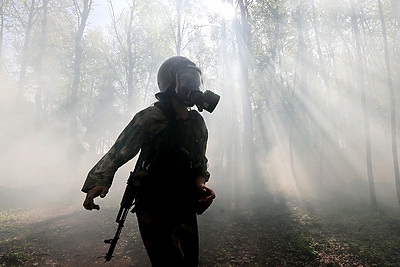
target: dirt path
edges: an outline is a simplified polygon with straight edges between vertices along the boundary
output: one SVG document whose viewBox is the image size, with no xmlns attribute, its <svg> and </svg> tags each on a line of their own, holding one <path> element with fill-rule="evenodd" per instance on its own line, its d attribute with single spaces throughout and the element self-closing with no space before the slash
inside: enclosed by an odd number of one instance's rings
<svg viewBox="0 0 400 267">
<path fill-rule="evenodd" d="M 238 206 L 220 199 L 203 215 L 199 217 L 201 252 L 200 266 L 373 266 L 395 266 L 399 264 L 400 254 L 398 247 L 400 243 L 400 216 L 371 210 L 361 206 L 329 208 L 330 212 L 325 212 L 327 207 L 305 205 L 280 197 L 269 195 L 251 199 L 241 199 Z M 40 205 L 29 208 L 8 207 L 0 209 L 0 266 L 97 266 L 103 264 L 108 245 L 103 243 L 103 239 L 112 238 L 116 229 L 115 217 L 118 207 L 116 203 L 103 206 L 100 211 L 90 212 L 81 209 L 80 202 L 74 201 L 61 210 L 55 206 L 43 209 Z M 104 266 L 150 266 L 138 232 L 135 215 L 129 216 L 116 250 L 115 255 L 111 262 L 104 263 Z"/>
</svg>

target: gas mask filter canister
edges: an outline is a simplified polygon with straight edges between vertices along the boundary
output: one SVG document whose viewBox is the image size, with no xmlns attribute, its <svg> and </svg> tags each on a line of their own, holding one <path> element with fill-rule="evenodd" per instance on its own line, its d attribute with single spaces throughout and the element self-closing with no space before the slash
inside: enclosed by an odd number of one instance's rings
<svg viewBox="0 0 400 267">
<path fill-rule="evenodd" d="M 186 105 L 190 106 L 196 105 L 199 111 L 203 111 L 203 109 L 211 113 L 213 112 L 219 101 L 220 96 L 216 94 L 211 91 L 207 90 L 203 93 L 200 89 L 202 85 L 201 72 L 197 67 L 193 66 L 188 66 L 178 70 L 176 76 L 176 86 L 175 90 L 177 95 Z"/>
</svg>

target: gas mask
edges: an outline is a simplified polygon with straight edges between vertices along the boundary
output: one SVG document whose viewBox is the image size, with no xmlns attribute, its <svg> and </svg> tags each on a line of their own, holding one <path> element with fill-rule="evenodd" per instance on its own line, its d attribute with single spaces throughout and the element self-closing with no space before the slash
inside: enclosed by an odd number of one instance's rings
<svg viewBox="0 0 400 267">
<path fill-rule="evenodd" d="M 212 113 L 219 102 L 220 96 L 216 94 L 211 91 L 207 90 L 203 93 L 201 90 L 202 83 L 201 72 L 196 66 L 189 66 L 179 69 L 176 74 L 176 86 L 175 91 L 177 95 L 184 104 L 190 107 L 196 105 L 200 112 L 205 110 Z"/>
</svg>

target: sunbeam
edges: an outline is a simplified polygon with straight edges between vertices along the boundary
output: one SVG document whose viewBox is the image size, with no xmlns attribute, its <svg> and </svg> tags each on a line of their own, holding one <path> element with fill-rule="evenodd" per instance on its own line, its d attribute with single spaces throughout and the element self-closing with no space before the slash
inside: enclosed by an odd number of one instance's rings
<svg viewBox="0 0 400 267">
<path fill-rule="evenodd" d="M 166 58 L 178 55 L 190 58 L 197 65 L 196 84 L 222 97 L 212 114 L 202 111 L 205 106 L 196 104 L 189 108 L 199 112 L 209 130 L 195 141 L 207 141 L 207 168 L 211 175 L 207 185 L 216 192 L 216 199 L 204 215 L 199 216 L 201 266 L 299 266 L 344 265 L 367 266 L 399 265 L 399 227 L 400 179 L 398 171 L 399 111 L 400 18 L 399 1 L 365 0 L 332 1 L 328 0 L 194 0 L 76 1 L 25 0 L 0 2 L 0 144 L 3 149 L 0 155 L 0 237 L 0 266 L 51 265 L 92 266 L 98 263 L 93 254 L 103 252 L 102 235 L 114 231 L 114 219 L 129 175 L 138 159 L 137 155 L 117 170 L 106 198 L 98 199 L 103 210 L 84 213 L 82 203 L 85 196 L 80 190 L 88 173 L 112 146 L 136 113 L 155 104 L 158 91 L 158 70 Z M 110 266 L 148 266 L 149 262 L 134 217 L 129 214 L 128 224 Z M 66 237 L 70 244 L 61 244 Z"/>
</svg>

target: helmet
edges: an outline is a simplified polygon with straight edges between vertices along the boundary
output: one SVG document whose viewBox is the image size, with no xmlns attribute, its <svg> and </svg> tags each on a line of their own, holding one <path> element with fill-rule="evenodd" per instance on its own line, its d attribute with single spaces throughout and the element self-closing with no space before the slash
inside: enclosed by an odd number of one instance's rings
<svg viewBox="0 0 400 267">
<path fill-rule="evenodd" d="M 193 62 L 186 58 L 181 56 L 176 56 L 169 58 L 163 62 L 158 71 L 157 77 L 157 81 L 160 92 L 165 92 L 168 90 L 175 89 L 176 85 L 176 75 L 178 70 L 189 66 L 196 68 L 196 66 Z"/>
<path fill-rule="evenodd" d="M 169 96 L 173 96 L 183 105 L 191 107 L 194 105 L 193 101 L 190 101 L 190 95 L 195 91 L 199 91 L 202 84 L 201 73 L 200 69 L 196 67 L 196 66 L 193 62 L 186 58 L 181 56 L 175 56 L 166 60 L 160 67 L 157 76 L 157 80 L 160 92 L 156 94 L 156 98 L 160 100 L 165 98 Z"/>
<path fill-rule="evenodd" d="M 199 111 L 206 110 L 211 113 L 215 109 L 220 97 L 212 92 L 207 90 L 204 94 L 201 90 L 202 82 L 201 70 L 193 62 L 186 58 L 181 56 L 174 56 L 163 62 L 158 71 L 157 78 L 158 85 L 160 92 L 155 95 L 158 100 L 166 99 L 169 95 L 175 98 L 183 105 L 190 107 L 195 105 L 198 107 Z"/>
</svg>

